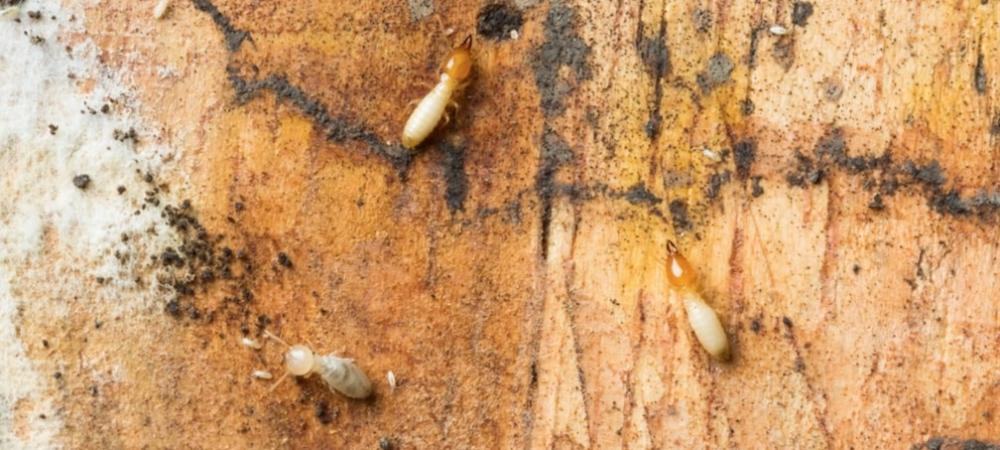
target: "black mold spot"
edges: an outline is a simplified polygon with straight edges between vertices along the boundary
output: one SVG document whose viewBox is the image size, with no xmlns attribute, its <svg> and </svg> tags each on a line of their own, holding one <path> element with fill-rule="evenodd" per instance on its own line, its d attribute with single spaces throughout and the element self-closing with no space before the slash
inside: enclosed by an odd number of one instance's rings
<svg viewBox="0 0 1000 450">
<path fill-rule="evenodd" d="M 559 2 L 551 5 L 544 24 L 545 41 L 535 53 L 532 64 L 536 85 L 540 94 L 542 111 L 546 118 L 560 115 L 564 110 L 563 99 L 575 89 L 574 84 L 562 78 L 559 73 L 562 65 L 572 69 L 577 82 L 591 78 L 591 71 L 587 63 L 591 50 L 587 44 L 576 33 L 577 14 L 573 9 Z"/>
<path fill-rule="evenodd" d="M 734 147 L 734 158 L 737 177 L 742 180 L 747 179 L 751 171 L 751 169 L 756 157 L 756 142 L 751 140 L 744 140 L 737 143 Z"/>
<path fill-rule="evenodd" d="M 705 189 L 705 194 L 708 199 L 713 199 L 717 198 L 721 191 L 722 186 L 729 182 L 731 179 L 731 174 L 728 170 L 720 173 L 714 173 L 709 179 L 708 184 Z"/>
<path fill-rule="evenodd" d="M 503 3 L 494 3 L 486 6 L 481 9 L 477 17 L 477 33 L 481 36 L 494 40 L 503 41 L 511 38 L 511 31 L 520 30 L 523 24 L 523 18 L 520 11 Z"/>
<path fill-rule="evenodd" d="M 400 171 L 401 175 L 405 173 L 412 161 L 412 153 L 397 145 L 393 146 L 385 144 L 376 134 L 362 125 L 350 123 L 346 118 L 331 116 L 325 106 L 298 87 L 292 84 L 282 75 L 270 75 L 263 79 L 258 80 L 243 78 L 236 67 L 228 66 L 226 70 L 231 84 L 235 92 L 237 104 L 244 104 L 259 95 L 261 91 L 272 91 L 278 100 L 288 101 L 305 115 L 310 118 L 315 126 L 324 132 L 328 141 L 339 143 L 350 141 L 359 141 L 365 143 L 375 153 L 389 161 Z"/>
<path fill-rule="evenodd" d="M 826 79 L 824 82 L 823 94 L 826 99 L 831 102 L 837 102 L 842 96 L 844 91 L 842 86 L 839 80 L 835 79 Z"/>
<path fill-rule="evenodd" d="M 793 324 L 792 320 L 788 317 L 783 315 L 782 319 L 782 323 L 789 329 L 793 328 Z"/>
<path fill-rule="evenodd" d="M 939 162 L 933 159 L 931 162 L 923 166 L 917 166 L 911 161 L 904 162 L 904 170 L 910 174 L 914 179 L 924 184 L 932 186 L 938 186 L 943 185 L 947 181 Z"/>
<path fill-rule="evenodd" d="M 252 39 L 249 32 L 239 29 L 232 25 L 228 17 L 221 13 L 217 7 L 208 0 L 192 0 L 195 7 L 199 10 L 208 13 L 214 22 L 223 34 L 227 47 L 230 52 L 237 52 L 245 39 L 252 41 Z"/>
<path fill-rule="evenodd" d="M 935 192 L 930 199 L 930 203 L 933 209 L 942 214 L 949 214 L 959 216 L 971 214 L 972 210 L 970 204 L 960 196 L 956 190 L 951 190 L 947 192 Z"/>
<path fill-rule="evenodd" d="M 991 123 L 990 129 L 990 133 L 995 136 L 1000 135 L 1000 112 L 995 113 Z"/>
<path fill-rule="evenodd" d="M 814 12 L 813 3 L 800 1 L 793 4 L 792 21 L 795 26 L 807 26 L 807 21 Z"/>
<path fill-rule="evenodd" d="M 756 334 L 760 335 L 761 334 L 762 326 L 761 322 L 758 318 L 754 318 L 751 322 L 750 327 L 751 331 L 752 331 Z"/>
<path fill-rule="evenodd" d="M 662 200 L 647 189 L 644 184 L 638 183 L 634 185 L 625 193 L 624 198 L 630 203 L 636 205 L 654 205 L 659 204 Z"/>
<path fill-rule="evenodd" d="M 700 33 L 707 33 L 713 25 L 713 17 L 710 10 L 700 8 L 695 10 L 692 16 L 692 19 L 695 25 L 696 30 Z"/>
<path fill-rule="evenodd" d="M 86 174 L 75 175 L 72 181 L 75 187 L 82 190 L 86 189 L 89 185 L 92 179 Z"/>
<path fill-rule="evenodd" d="M 547 256 L 548 239 L 551 225 L 552 201 L 556 194 L 556 188 L 555 177 L 560 167 L 574 159 L 574 153 L 568 144 L 551 128 L 546 127 L 543 132 L 541 154 L 538 172 L 536 176 L 535 189 L 541 204 L 541 234 L 540 238 L 542 259 Z"/>
<path fill-rule="evenodd" d="M 793 65 L 795 57 L 795 41 L 793 35 L 785 35 L 778 38 L 775 42 L 772 48 L 772 56 L 776 63 L 786 70 L 787 70 Z"/>
<path fill-rule="evenodd" d="M 675 230 L 679 232 L 680 231 L 690 230 L 693 225 L 688 216 L 687 205 L 685 201 L 678 199 L 670 202 L 669 206 L 669 210 L 671 214 L 672 222 Z"/>
<path fill-rule="evenodd" d="M 979 53 L 977 57 L 977 62 L 974 71 L 973 83 L 976 90 L 980 95 L 985 94 L 987 87 L 987 75 L 983 64 L 984 62 L 982 53 Z"/>
<path fill-rule="evenodd" d="M 453 213 L 457 211 L 464 210 L 464 205 L 468 192 L 468 185 L 467 176 L 465 170 L 465 160 L 466 150 L 464 147 L 442 142 L 440 147 L 444 154 L 443 166 L 446 184 L 445 196 L 446 202 L 449 208 Z"/>
<path fill-rule="evenodd" d="M 644 37 L 639 45 L 639 54 L 647 70 L 655 77 L 661 77 L 668 72 L 670 67 L 669 50 L 666 46 L 662 35 L 658 38 Z"/>
<path fill-rule="evenodd" d="M 741 106 L 741 112 L 744 116 L 748 116 L 752 114 L 755 110 L 755 105 L 751 99 L 747 98 L 741 101 L 740 108 Z"/>
<path fill-rule="evenodd" d="M 753 176 L 752 179 L 752 190 L 751 194 L 754 198 L 759 197 L 764 193 L 764 189 L 761 185 L 762 177 L 760 176 Z"/>
<path fill-rule="evenodd" d="M 706 69 L 697 75 L 696 80 L 703 93 L 709 93 L 715 88 L 729 81 L 732 72 L 735 66 L 730 58 L 725 53 L 717 53 L 709 59 Z"/>
<path fill-rule="evenodd" d="M 644 64 L 653 77 L 654 89 L 654 94 L 649 118 L 645 127 L 645 132 L 650 139 L 654 139 L 659 134 L 662 120 L 662 116 L 660 111 L 663 91 L 662 82 L 663 76 L 670 71 L 669 49 L 665 45 L 666 22 L 661 22 L 659 33 L 657 38 L 644 37 L 638 44 L 638 51 Z"/>
<path fill-rule="evenodd" d="M 387 437 L 381 437 L 378 442 L 379 448 L 379 450 L 393 450 L 394 447 L 392 441 Z"/>
<path fill-rule="evenodd" d="M 761 34 L 767 32 L 768 27 L 764 24 L 758 24 L 751 28 L 750 34 L 749 47 L 746 62 L 750 69 L 754 68 L 756 64 L 756 57 L 759 45 Z"/>
<path fill-rule="evenodd" d="M 964 440 L 959 438 L 945 437 L 933 437 L 923 443 L 913 444 L 912 449 L 942 450 L 947 444 L 947 448 L 959 448 L 963 450 L 1000 450 L 1000 446 L 996 443 L 985 442 L 975 439 Z"/>
</svg>

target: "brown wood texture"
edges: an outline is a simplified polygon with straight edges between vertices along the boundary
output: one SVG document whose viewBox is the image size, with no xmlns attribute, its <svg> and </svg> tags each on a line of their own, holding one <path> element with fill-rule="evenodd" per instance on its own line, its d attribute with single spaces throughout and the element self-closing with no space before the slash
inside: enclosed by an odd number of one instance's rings
<svg viewBox="0 0 1000 450">
<path fill-rule="evenodd" d="M 1000 6 L 996 1 L 553 1 L 543 2 L 374 1 L 174 0 L 165 19 L 155 20 L 150 2 L 25 3 L 20 22 L 3 23 L 28 39 L 34 27 L 56 26 L 37 58 L 54 58 L 63 46 L 93 46 L 97 65 L 67 82 L 82 94 L 96 88 L 104 71 L 117 73 L 128 91 L 106 116 L 118 118 L 137 169 L 94 168 L 93 185 L 81 191 L 66 178 L 0 181 L 0 218 L 17 240 L 13 212 L 43 198 L 41 189 L 132 203 L 114 210 L 87 210 L 108 219 L 113 243 L 83 247 L 70 235 L 43 219 L 37 246 L 3 257 L 1 299 L 38 382 L 0 402 L 0 440 L 14 447 L 131 448 L 665 449 L 670 448 L 994 448 L 1000 441 L 1000 137 Z M 472 33 L 475 75 L 450 123 L 411 154 L 397 144 L 411 101 L 427 92 L 448 49 Z M 286 382 L 272 392 L 251 371 L 281 372 L 282 346 L 260 337 L 265 328 L 285 339 L 354 358 L 376 383 L 374 399 L 354 402 L 328 392 L 317 378 Z M 714 363 L 697 344 L 678 298 L 666 288 L 666 240 L 675 240 L 700 274 L 701 292 L 720 315 L 734 349 L 731 363 Z M 3 170 L 31 171 L 43 163 L 16 139 L 8 141 Z M 265 344 L 259 352 L 239 345 L 245 334 Z M 44 94 L 21 93 L 4 104 L 35 101 Z M 129 119 L 151 124 L 128 137 Z M 400 381 L 393 391 L 384 380 L 388 370 Z M 48 134 L 43 122 L 24 133 Z M 41 20 L 23 14 L 41 8 Z"/>
</svg>

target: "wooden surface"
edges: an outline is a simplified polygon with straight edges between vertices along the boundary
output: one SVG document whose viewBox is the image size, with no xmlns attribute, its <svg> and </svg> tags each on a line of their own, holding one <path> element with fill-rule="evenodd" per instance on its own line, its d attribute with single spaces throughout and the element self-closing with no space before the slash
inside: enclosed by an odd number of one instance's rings
<svg viewBox="0 0 1000 450">
<path fill-rule="evenodd" d="M 796 448 L 985 448 L 1000 442 L 1000 107 L 1000 5 L 996 2 L 513 1 L 498 7 L 479 2 L 174 0 L 164 20 L 153 19 L 151 2 L 26 2 L 18 22 L 0 22 L 3 75 L 25 74 L 4 88 L 0 197 L 0 325 L 15 331 L 0 333 L 0 448 L 379 448 L 419 449 Z M 244 334 L 257 339 L 264 328 L 286 339 L 354 358 L 376 383 L 372 401 L 350 401 L 326 391 L 317 379 L 287 382 L 269 394 L 269 383 L 250 378 L 253 369 L 281 373 L 281 345 L 267 341 L 259 352 L 239 345 Z M 413 154 L 397 144 L 410 101 L 426 93 L 447 50 L 473 33 L 476 77 L 452 122 Z M 731 364 L 713 363 L 695 340 L 678 299 L 667 290 L 664 267 L 666 240 L 675 240 L 701 275 L 702 292 L 721 317 L 735 351 Z M 71 181 L 82 172 L 93 179 L 83 190 Z M 384 378 L 391 369 L 400 383 L 391 391 Z"/>
</svg>

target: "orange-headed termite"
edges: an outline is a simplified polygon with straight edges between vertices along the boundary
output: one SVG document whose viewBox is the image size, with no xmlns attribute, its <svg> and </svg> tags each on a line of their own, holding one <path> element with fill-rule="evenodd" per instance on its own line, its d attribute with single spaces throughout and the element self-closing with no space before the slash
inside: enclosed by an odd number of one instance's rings
<svg viewBox="0 0 1000 450">
<path fill-rule="evenodd" d="M 668 255 L 667 264 L 667 278 L 671 286 L 676 290 L 683 301 L 689 322 L 699 342 L 712 356 L 722 360 L 728 360 L 730 356 L 729 343 L 725 332 L 716 313 L 703 299 L 697 291 L 697 278 L 695 272 L 687 260 L 679 251 L 673 241 L 667 241 L 667 248 Z"/>
<path fill-rule="evenodd" d="M 463 87 L 471 74 L 472 66 L 471 48 L 473 36 L 469 35 L 460 45 L 452 50 L 442 70 L 439 81 L 431 91 L 419 102 L 407 121 L 402 134 L 402 144 L 405 148 L 412 149 L 421 143 L 436 127 L 443 117 L 447 123 L 446 107 L 453 103 L 452 98 L 454 93 Z"/>
<path fill-rule="evenodd" d="M 372 392 L 372 384 L 366 375 L 351 359 L 338 357 L 333 354 L 325 355 L 314 355 L 313 351 L 307 346 L 300 344 L 290 346 L 275 335 L 265 331 L 266 336 L 285 345 L 288 349 L 284 357 L 286 373 L 273 385 L 272 390 L 289 374 L 300 377 L 306 377 L 313 374 L 318 374 L 332 391 L 335 391 L 350 398 L 361 399 L 368 397 Z"/>
</svg>

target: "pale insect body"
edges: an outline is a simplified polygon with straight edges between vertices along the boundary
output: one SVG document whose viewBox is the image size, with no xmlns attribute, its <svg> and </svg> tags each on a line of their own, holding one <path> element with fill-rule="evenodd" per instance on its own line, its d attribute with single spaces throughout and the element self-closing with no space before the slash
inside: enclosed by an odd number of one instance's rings
<svg viewBox="0 0 1000 450">
<path fill-rule="evenodd" d="M 159 0 L 155 6 L 153 11 L 153 15 L 155 19 L 160 19 L 164 17 L 170 5 L 168 0 Z"/>
<path fill-rule="evenodd" d="M 396 377 L 393 371 L 388 371 L 386 375 L 387 380 L 390 390 L 390 392 L 394 392 L 395 389 L 397 385 L 397 382 Z"/>
<path fill-rule="evenodd" d="M 695 272 L 686 259 L 678 250 L 672 241 L 668 241 L 667 246 L 668 253 L 667 272 L 667 278 L 672 287 L 677 290 L 683 302 L 690 326 L 702 347 L 714 357 L 723 360 L 728 360 L 730 356 L 729 342 L 724 329 L 716 313 L 704 300 L 696 290 L 697 284 Z"/>
<path fill-rule="evenodd" d="M 416 107 L 409 117 L 404 127 L 401 140 L 404 148 L 413 149 L 426 139 L 443 119 L 447 120 L 446 109 L 452 102 L 452 97 L 457 90 L 461 89 L 471 73 L 472 63 L 470 50 L 471 46 L 471 35 L 465 39 L 461 45 L 453 49 L 444 67 L 437 84 L 424 98 L 419 101 Z"/>
<path fill-rule="evenodd" d="M 339 357 L 333 354 L 315 356 L 313 351 L 305 345 L 298 344 L 290 346 L 284 357 L 286 373 L 275 385 L 280 382 L 289 374 L 300 377 L 307 377 L 313 374 L 318 374 L 331 390 L 339 393 L 350 398 L 361 399 L 371 396 L 372 390 L 371 381 L 352 359 Z M 280 342 L 285 343 L 268 332 L 267 336 Z"/>
</svg>

